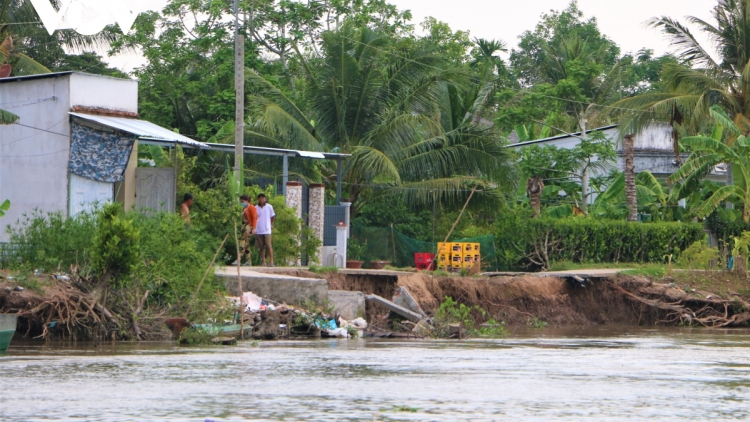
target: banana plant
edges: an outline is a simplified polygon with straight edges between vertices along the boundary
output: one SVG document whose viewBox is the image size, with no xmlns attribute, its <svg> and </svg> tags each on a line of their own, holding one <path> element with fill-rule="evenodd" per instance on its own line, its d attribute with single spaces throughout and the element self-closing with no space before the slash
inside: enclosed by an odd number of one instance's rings
<svg viewBox="0 0 750 422">
<path fill-rule="evenodd" d="M 0 204 L 0 217 L 3 217 L 5 214 L 9 209 L 11 204 L 9 200 L 6 199 L 3 203 Z"/>
<path fill-rule="evenodd" d="M 708 174 L 719 164 L 726 164 L 731 166 L 734 177 L 734 183 L 719 188 L 707 199 L 697 207 L 694 213 L 698 218 L 705 218 L 727 201 L 733 201 L 742 205 L 742 219 L 745 224 L 750 227 L 750 169 L 750 141 L 720 107 L 714 105 L 710 111 L 711 115 L 716 123 L 710 136 L 700 135 L 683 138 L 680 144 L 692 151 L 691 155 L 679 169 L 667 179 L 671 183 L 684 182 L 692 178 L 704 177 Z M 724 142 L 730 138 L 734 142 Z"/>
</svg>

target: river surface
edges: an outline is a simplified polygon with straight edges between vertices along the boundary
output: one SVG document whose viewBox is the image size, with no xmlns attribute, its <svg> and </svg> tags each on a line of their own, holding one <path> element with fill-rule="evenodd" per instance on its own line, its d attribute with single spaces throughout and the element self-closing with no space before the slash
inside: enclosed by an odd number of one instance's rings
<svg viewBox="0 0 750 422">
<path fill-rule="evenodd" d="M 0 354 L 0 421 L 135 421 L 338 420 L 604 420 L 656 418 L 662 420 L 727 420 L 750 418 L 750 331 L 666 330 L 606 327 L 599 329 L 528 329 L 505 340 L 437 341 L 370 340 L 366 339 L 244 343 L 234 347 L 186 348 L 167 343 L 123 344 L 98 346 L 14 343 L 6 354 Z"/>
</svg>

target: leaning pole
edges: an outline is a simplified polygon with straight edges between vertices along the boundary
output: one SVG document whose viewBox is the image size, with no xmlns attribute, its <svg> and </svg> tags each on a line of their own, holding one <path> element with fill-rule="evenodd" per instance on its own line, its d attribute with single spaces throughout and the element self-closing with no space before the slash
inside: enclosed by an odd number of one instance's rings
<svg viewBox="0 0 750 422">
<path fill-rule="evenodd" d="M 238 195 L 242 192 L 244 182 L 243 173 L 244 135 L 244 36 L 239 29 L 239 0 L 234 0 L 235 25 L 234 29 L 235 41 L 235 84 L 236 102 L 235 125 L 235 163 L 234 167 L 235 173 L 235 179 Z"/>
</svg>

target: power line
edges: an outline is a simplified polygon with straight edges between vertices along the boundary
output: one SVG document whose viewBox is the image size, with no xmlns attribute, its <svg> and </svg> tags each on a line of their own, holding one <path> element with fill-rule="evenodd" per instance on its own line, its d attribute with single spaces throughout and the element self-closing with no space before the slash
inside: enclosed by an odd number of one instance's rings
<svg viewBox="0 0 750 422">
<path fill-rule="evenodd" d="M 35 134 L 20 138 L 4 144 L 1 145 L 6 146 L 11 145 L 13 144 L 21 141 L 27 139 L 35 137 L 39 135 L 40 134 L 36 133 Z M 67 119 L 67 117 L 66 117 L 61 120 L 53 125 L 49 127 L 45 130 L 43 131 L 48 131 L 54 127 L 58 125 Z"/>
<path fill-rule="evenodd" d="M 15 108 L 24 107 L 52 100 L 57 100 L 57 97 L 53 96 L 53 97 L 35 100 L 21 100 L 12 102 L 0 103 L 0 107 L 1 106 L 7 109 L 11 108 Z"/>
<path fill-rule="evenodd" d="M 14 123 L 14 125 L 16 125 L 28 128 L 45 132 L 65 137 L 70 138 L 70 135 L 63 134 L 55 132 L 50 131 L 45 129 L 39 128 L 32 126 L 26 125 L 19 123 Z"/>
<path fill-rule="evenodd" d="M 51 155 L 57 154 L 70 151 L 67 149 L 63 150 L 62 150 L 54 152 L 41 154 L 27 155 L 13 155 L 15 156 L 8 155 L 4 155 L 0 156 L 0 158 L 24 158 L 37 157 Z"/>
</svg>

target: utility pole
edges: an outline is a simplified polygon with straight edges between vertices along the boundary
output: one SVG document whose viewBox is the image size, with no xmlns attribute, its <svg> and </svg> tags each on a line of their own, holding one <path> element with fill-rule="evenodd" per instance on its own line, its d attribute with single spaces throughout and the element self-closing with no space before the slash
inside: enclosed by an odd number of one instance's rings
<svg viewBox="0 0 750 422">
<path fill-rule="evenodd" d="M 589 162 L 587 161 L 583 170 L 581 181 L 581 191 L 582 195 L 581 210 L 585 215 L 588 215 L 588 208 L 589 186 Z M 587 128 L 586 130 L 587 123 L 585 115 L 585 112 L 583 112 L 580 117 L 579 122 L 581 129 L 581 140 L 587 140 Z"/>
<path fill-rule="evenodd" d="M 244 154 L 244 36 L 239 29 L 239 0 L 234 0 L 235 28 L 235 81 L 236 103 L 235 126 L 235 178 L 234 182 L 239 187 L 238 192 L 242 192 L 244 181 L 243 156 Z"/>
</svg>

